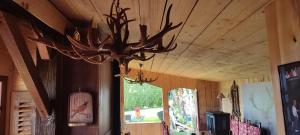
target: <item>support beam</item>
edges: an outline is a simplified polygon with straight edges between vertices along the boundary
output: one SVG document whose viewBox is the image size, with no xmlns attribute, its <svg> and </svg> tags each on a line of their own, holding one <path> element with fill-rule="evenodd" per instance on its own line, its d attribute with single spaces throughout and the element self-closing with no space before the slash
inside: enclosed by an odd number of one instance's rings
<svg viewBox="0 0 300 135">
<path fill-rule="evenodd" d="M 268 43 L 270 59 L 271 70 L 272 80 L 274 99 L 275 106 L 276 112 L 283 112 L 281 96 L 280 88 L 280 84 L 278 71 L 278 67 L 281 63 L 280 49 L 279 45 L 278 36 L 278 30 L 277 25 L 278 27 L 277 16 L 277 12 L 274 1 L 273 3 L 268 6 L 265 11 L 266 17 L 267 30 L 268 38 Z M 276 113 L 276 126 L 277 134 L 284 135 L 285 135 L 283 114 L 281 113 Z"/>
<path fill-rule="evenodd" d="M 52 4 L 51 4 L 49 0 L 14 0 L 15 3 L 22 7 L 34 16 L 36 17 L 44 23 L 46 24 L 53 29 L 62 34 L 65 34 L 65 28 L 72 25 L 71 24 L 66 17 L 65 19 L 63 14 Z"/>
<path fill-rule="evenodd" d="M 37 56 L 36 54 L 37 50 L 38 50 L 40 58 L 43 60 L 49 60 L 50 58 L 50 56 L 46 45 L 41 43 L 32 41 L 26 37 L 31 37 L 38 38 L 38 37 L 31 26 L 31 25 L 25 22 L 21 25 L 20 26 L 20 30 L 22 33 L 26 41 L 26 43 L 36 65 Z"/>
<path fill-rule="evenodd" d="M 45 33 L 47 33 L 52 39 L 56 39 L 59 42 L 65 43 L 69 41 L 64 37 L 65 31 L 65 30 L 69 28 L 73 28 L 73 26 L 71 22 L 58 10 L 47 0 L 3 0 L 5 1 L 0 1 L 0 10 L 5 12 L 10 13 L 29 22 L 34 24 Z M 46 60 L 49 59 L 49 54 L 46 46 L 42 44 L 38 43 L 37 44 L 38 50 L 40 54 L 41 58 Z"/>
<path fill-rule="evenodd" d="M 46 90 L 38 73 L 26 44 L 25 40 L 20 31 L 18 23 L 22 21 L 11 15 L 3 12 L 0 12 L 0 35 L 16 67 L 19 73 L 23 79 L 28 90 L 31 94 L 39 112 L 41 116 L 46 117 L 48 117 L 51 111 L 49 98 L 48 97 Z"/>
</svg>

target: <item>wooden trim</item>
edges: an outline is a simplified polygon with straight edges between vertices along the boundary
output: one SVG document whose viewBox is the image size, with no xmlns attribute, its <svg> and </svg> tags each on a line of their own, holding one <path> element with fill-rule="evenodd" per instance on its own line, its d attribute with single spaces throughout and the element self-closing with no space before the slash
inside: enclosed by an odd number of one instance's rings
<svg viewBox="0 0 300 135">
<path fill-rule="evenodd" d="M 1 38 L 2 38 L 7 49 L 12 58 L 13 62 L 24 81 L 26 86 L 33 97 L 34 100 L 37 106 L 37 108 L 39 112 L 42 117 L 48 117 L 51 111 L 49 98 L 47 94 L 46 90 L 38 73 L 26 44 L 25 40 L 22 35 L 18 27 L 18 23 L 23 21 L 13 16 L 3 12 L 1 12 L 0 15 L 1 22 L 0 27 L 0 32 Z"/>
<path fill-rule="evenodd" d="M 2 92 L 0 96 L 1 96 L 1 106 L 0 110 L 1 108 L 0 124 L 0 134 L 3 134 L 4 135 L 5 133 L 6 126 L 9 126 L 7 125 L 5 125 L 6 111 L 6 101 L 7 97 L 6 96 L 8 89 L 8 77 L 6 76 L 0 76 L 0 82 L 2 82 L 2 89 L 1 87 Z"/>
</svg>

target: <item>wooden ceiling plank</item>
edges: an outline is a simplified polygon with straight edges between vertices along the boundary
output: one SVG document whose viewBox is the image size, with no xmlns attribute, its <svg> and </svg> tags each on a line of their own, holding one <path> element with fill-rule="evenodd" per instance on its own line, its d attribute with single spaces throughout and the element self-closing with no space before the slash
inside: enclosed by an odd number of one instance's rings
<svg viewBox="0 0 300 135">
<path fill-rule="evenodd" d="M 247 31 L 251 31 L 252 30 L 248 28 L 250 27 L 244 27 L 245 29 L 246 30 L 242 30 L 241 27 L 242 24 L 244 25 L 246 23 L 244 22 L 249 22 L 248 25 L 252 25 L 252 27 L 250 28 L 260 29 L 264 27 L 265 27 L 264 24 L 264 19 L 260 19 L 260 21 L 259 18 L 262 18 L 262 15 L 259 15 L 259 17 L 256 15 L 251 15 L 250 13 L 250 20 L 246 15 L 246 20 L 241 23 L 239 23 L 229 31 L 220 38 L 215 41 L 215 43 L 213 43 L 208 46 L 203 46 L 207 48 L 205 52 L 209 52 L 211 50 L 208 48 L 214 48 L 214 44 L 219 41 L 223 43 L 226 38 L 223 37 L 225 36 L 229 37 L 228 40 L 234 40 L 234 39 L 239 37 L 239 35 L 241 35 L 245 36 L 246 33 L 247 35 Z M 182 64 L 183 63 L 177 63 L 177 61 L 176 61 L 175 65 L 178 65 L 172 69 L 176 69 L 177 75 L 179 75 L 181 71 L 187 71 L 186 69 L 182 68 L 180 68 Z M 203 60 L 209 61 L 213 59 L 206 59 L 203 57 Z M 234 47 L 239 44 L 233 45 L 232 44 L 230 45 Z M 200 57 L 202 57 L 201 55 L 204 55 L 199 52 Z M 185 61 L 185 63 L 189 63 L 191 61 Z M 194 45 L 202 45 L 201 43 L 199 44 L 198 43 Z M 233 9 L 228 9 L 228 8 L 225 10 L 229 10 L 231 11 Z M 261 10 L 261 8 L 257 8 L 259 9 L 260 12 Z M 257 13 L 256 10 L 253 12 Z M 233 33 L 237 33 L 239 34 L 234 34 L 234 36 Z M 257 21 L 259 21 L 260 22 L 258 24 Z M 214 30 L 213 32 L 216 34 L 216 33 Z M 234 38 L 233 38 L 229 36 L 233 36 Z M 196 73 L 196 71 L 192 71 L 195 73 Z M 190 55 L 190 53 L 185 53 L 188 54 Z M 241 34 L 239 33 L 244 32 Z M 240 43 L 243 44 L 243 42 Z M 202 65 L 205 66 L 207 65 Z M 251 18 L 252 16 L 252 20 Z M 263 25 L 261 25 L 262 23 Z M 210 32 L 212 32 L 211 30 Z M 257 35 L 256 37 L 258 37 Z M 263 37 L 265 37 L 264 35 Z M 233 41 L 235 42 L 237 41 Z M 179 59 L 175 59 L 177 60 Z M 170 71 L 169 69 L 168 71 Z"/>
<path fill-rule="evenodd" d="M 249 42 L 252 42 L 252 44 L 249 44 L 243 48 L 240 49 L 239 53 L 230 53 L 230 52 L 226 54 L 219 53 L 218 50 L 213 50 L 209 51 L 212 53 L 207 54 L 202 60 L 203 64 L 199 65 L 193 61 L 185 60 L 180 63 L 185 62 L 185 64 L 181 64 L 187 68 L 181 68 L 179 67 L 181 70 L 178 74 L 186 76 L 189 75 L 198 74 L 198 72 L 203 72 L 203 70 L 199 70 L 199 67 L 211 67 L 210 71 L 205 71 L 205 73 L 211 72 L 214 73 L 212 76 L 218 74 L 219 70 L 225 72 L 229 70 L 230 71 L 234 71 L 234 67 L 230 68 L 226 68 L 227 65 L 232 65 L 243 66 L 244 70 L 247 70 L 247 72 L 250 72 L 257 69 L 259 67 L 268 67 L 268 58 L 265 56 L 260 56 L 260 54 L 263 54 L 268 55 L 267 47 L 262 44 L 267 44 L 264 42 L 260 43 L 254 42 L 256 41 L 250 41 L 254 39 L 250 37 Z M 259 65 L 257 61 L 263 62 L 263 65 Z M 269 71 L 268 68 L 265 68 L 265 71 Z M 242 63 L 239 61 L 243 61 L 248 63 Z M 258 66 L 254 66 L 248 66 L 249 64 Z M 248 41 L 244 41 L 245 44 Z M 227 64 L 222 64 L 222 63 L 226 63 Z M 190 65 L 187 63 L 191 63 Z M 225 79 L 227 78 L 223 78 L 221 79 Z"/>
<path fill-rule="evenodd" d="M 196 35 L 200 35 L 197 33 L 200 33 L 208 27 L 224 9 L 231 1 L 227 0 L 227 1 L 210 0 L 208 1 L 200 1 L 191 15 L 190 20 L 187 21 L 186 26 L 183 30 L 177 41 L 178 43 L 178 48 L 172 52 L 171 53 L 171 54 L 178 55 L 193 39 L 199 37 Z M 168 67 L 160 70 L 163 70 L 159 72 L 163 72 L 167 71 L 170 66 L 165 66 Z M 209 16 L 205 14 L 210 13 L 210 16 Z M 215 8 L 210 8 L 213 7 Z M 194 23 L 196 22 L 197 24 Z"/>
<path fill-rule="evenodd" d="M 233 0 L 200 0 L 197 7 L 194 11 L 187 23 L 181 34 L 178 38 L 177 42 L 179 43 L 179 48 L 172 52 L 172 53 L 177 54 L 181 52 L 188 44 L 196 38 L 213 22 L 232 1 Z"/>
<path fill-rule="evenodd" d="M 19 28 L 18 27 L 18 22 L 20 22 L 20 20 L 13 16 L 5 13 L 1 11 L 0 19 L 1 17 L 0 30 L 0 34 L 2 39 L 6 39 L 3 41 L 9 53 L 10 54 L 15 66 L 22 77 L 25 83 L 28 90 L 31 94 L 37 106 L 38 111 L 39 111 L 41 116 L 46 117 L 48 117 L 51 111 L 50 108 L 50 101 L 47 94 L 46 90 L 39 75 L 37 71 L 26 44 L 25 40 L 22 35 Z"/>
<path fill-rule="evenodd" d="M 177 0 L 171 0 L 171 2 L 170 2 L 173 6 L 173 10 L 170 12 L 172 13 L 170 19 L 173 23 L 173 24 L 177 24 L 181 22 L 182 22 L 182 25 L 178 28 L 172 31 L 171 31 L 166 35 L 165 35 L 163 43 L 166 44 L 173 38 L 173 36 L 175 37 L 174 42 L 177 42 L 177 38 L 179 37 L 182 32 L 182 31 L 186 26 L 186 24 L 191 17 L 195 9 L 196 8 L 200 5 L 198 5 L 199 0 L 191 0 L 187 1 Z M 159 67 L 159 71 L 161 70 L 161 67 L 167 67 L 162 65 L 166 63 L 165 61 L 168 56 L 171 52 L 169 52 L 165 54 L 165 55 L 162 62 Z M 164 72 L 159 72 L 161 73 L 163 73 Z M 167 63 L 169 63 L 168 61 Z"/>
<path fill-rule="evenodd" d="M 233 1 L 231 5 L 221 14 L 219 18 L 217 18 L 213 24 L 194 42 L 197 44 L 203 46 L 208 46 L 210 45 L 234 29 L 249 18 L 255 14 L 260 11 L 268 4 L 270 0 L 261 0 L 257 1 L 253 0 L 241 0 L 239 1 Z"/>
<path fill-rule="evenodd" d="M 90 18 L 87 19 L 85 13 L 86 12 L 82 12 L 76 8 L 74 1 L 76 0 L 73 0 L 73 2 L 68 0 L 69 1 L 59 0 L 50 0 L 55 6 L 56 7 L 66 16 L 72 20 L 72 19 L 77 20 L 83 20 L 88 19 L 87 20 Z M 78 2 L 80 2 L 79 0 Z"/>
</svg>

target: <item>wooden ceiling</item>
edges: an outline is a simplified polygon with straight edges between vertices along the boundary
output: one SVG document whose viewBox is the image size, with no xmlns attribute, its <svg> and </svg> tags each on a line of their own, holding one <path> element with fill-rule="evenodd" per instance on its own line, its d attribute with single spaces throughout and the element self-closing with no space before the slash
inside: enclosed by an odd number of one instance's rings
<svg viewBox="0 0 300 135">
<path fill-rule="evenodd" d="M 191 14 L 181 31 L 178 29 L 168 35 L 165 39 L 167 43 L 173 34 L 179 34 L 177 40 L 178 46 L 176 50 L 169 53 L 156 55 L 152 65 L 152 60 L 144 62 L 144 69 L 149 71 L 194 78 L 218 81 L 254 77 L 258 75 L 269 75 L 269 57 L 267 45 L 267 39 L 265 21 L 265 17 L 263 9 L 271 0 L 176 0 L 168 0 L 168 4 L 173 3 L 173 8 L 171 14 L 171 19 L 174 23 L 185 22 L 190 12 Z M 121 6 L 132 8 L 128 13 L 129 18 L 136 18 L 137 20 L 129 25 L 130 29 L 130 41 L 136 41 L 140 38 L 139 34 L 138 23 L 148 24 L 150 34 L 154 34 L 159 31 L 165 0 L 120 0 Z M 108 14 L 112 0 L 50 0 L 70 21 L 88 21 L 92 19 L 96 20 L 100 25 L 103 31 L 107 32 L 107 26 L 103 14 Z M 133 68 L 138 68 L 138 62 L 134 61 L 129 66 Z M 191 12 L 191 8 L 195 5 L 195 9 Z"/>
</svg>

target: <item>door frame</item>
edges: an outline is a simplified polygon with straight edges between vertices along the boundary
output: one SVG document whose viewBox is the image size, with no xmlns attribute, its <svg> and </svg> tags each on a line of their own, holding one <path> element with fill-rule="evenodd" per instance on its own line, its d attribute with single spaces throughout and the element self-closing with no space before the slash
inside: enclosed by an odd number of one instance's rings
<svg viewBox="0 0 300 135">
<path fill-rule="evenodd" d="M 1 106 L 0 110 L 1 108 L 0 124 L 0 134 L 4 134 L 3 135 L 5 134 L 5 126 L 6 110 L 6 102 L 7 94 L 6 96 L 8 88 L 7 85 L 8 87 L 8 78 L 9 77 L 0 75 L 0 82 L 2 82 L 2 89 L 1 87 L 2 92 L 0 96 L 2 96 L 1 99 Z"/>
</svg>

